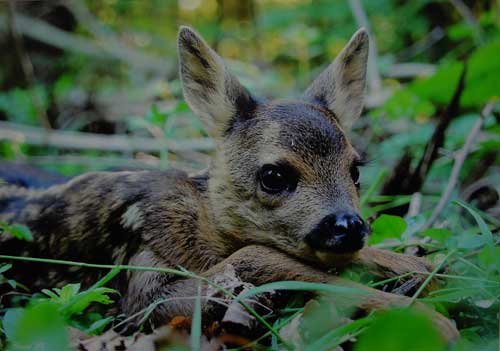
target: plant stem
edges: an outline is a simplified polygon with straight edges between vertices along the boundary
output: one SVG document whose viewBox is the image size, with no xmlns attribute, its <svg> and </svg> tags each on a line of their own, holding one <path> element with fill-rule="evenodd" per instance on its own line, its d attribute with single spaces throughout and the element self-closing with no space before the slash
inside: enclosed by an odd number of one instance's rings
<svg viewBox="0 0 500 351">
<path fill-rule="evenodd" d="M 434 277 L 438 274 L 437 272 L 442 268 L 445 263 L 450 257 L 456 253 L 456 250 L 451 250 L 444 258 L 427 277 L 420 287 L 419 288 L 415 293 L 410 300 L 409 305 L 411 305 L 415 302 L 418 297 Z"/>
</svg>

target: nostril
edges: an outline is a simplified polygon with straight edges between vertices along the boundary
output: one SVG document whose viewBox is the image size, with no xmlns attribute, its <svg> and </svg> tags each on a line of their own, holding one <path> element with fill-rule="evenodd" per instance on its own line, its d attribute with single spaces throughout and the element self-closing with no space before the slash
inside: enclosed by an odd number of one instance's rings
<svg viewBox="0 0 500 351">
<path fill-rule="evenodd" d="M 364 222 L 359 215 L 348 213 L 336 215 L 333 227 L 337 230 L 344 230 L 348 232 L 352 232 L 361 230 L 365 226 Z"/>
<path fill-rule="evenodd" d="M 349 228 L 350 224 L 349 218 L 345 216 L 339 216 L 341 217 L 336 217 L 336 220 L 334 224 L 334 227 L 340 228 L 347 229 Z"/>
<path fill-rule="evenodd" d="M 305 240 L 312 248 L 324 251 L 339 252 L 353 252 L 361 249 L 364 243 L 364 239 L 369 233 L 369 228 L 357 213 L 346 213 L 330 214 L 323 218 L 313 230 L 306 236 Z"/>
</svg>

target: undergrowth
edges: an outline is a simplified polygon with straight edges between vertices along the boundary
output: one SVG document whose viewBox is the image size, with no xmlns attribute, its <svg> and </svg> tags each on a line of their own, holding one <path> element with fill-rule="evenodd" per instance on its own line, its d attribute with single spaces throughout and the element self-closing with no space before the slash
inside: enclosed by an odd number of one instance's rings
<svg viewBox="0 0 500 351">
<path fill-rule="evenodd" d="M 117 266 L 24 257 L 0 256 L 3 263 L 0 268 L 2 286 L 6 284 L 18 307 L 2 307 L 2 337 L 9 350 L 21 350 L 32 345 L 45 345 L 45 350 L 69 350 L 67 327 L 75 328 L 87 334 L 98 335 L 111 328 L 118 330 L 130 319 L 140 317 L 143 322 L 155 307 L 169 301 L 152 301 L 148 307 L 127 319 L 122 316 L 106 316 L 103 308 L 95 309 L 96 305 L 112 306 L 119 298 L 115 290 L 105 287 L 120 272 L 126 270 L 155 271 L 199 279 L 200 284 L 210 284 L 213 288 L 223 290 L 227 297 L 242 303 L 249 312 L 255 315 L 268 331 L 246 347 L 270 350 L 294 349 L 299 345 L 283 338 L 282 331 L 291 326 L 292 321 L 300 316 L 300 323 L 294 331 L 300 335 L 300 350 L 331 350 L 336 346 L 358 340 L 354 345 L 356 351 L 373 350 L 379 348 L 386 350 L 402 350 L 410 343 L 415 350 L 449 350 L 428 319 L 410 306 L 368 315 L 348 323 L 342 315 L 344 308 L 328 298 L 328 292 L 347 295 L 354 301 L 360 292 L 353 288 L 338 287 L 333 285 L 298 282 L 277 282 L 253 288 L 237 297 L 211 281 L 185 270 L 130 266 Z M 422 245 L 427 251 L 427 257 L 437 268 L 432 273 L 414 272 L 382 281 L 373 281 L 365 272 L 353 271 L 344 272 L 344 276 L 376 288 L 401 280 L 412 274 L 426 274 L 427 278 L 412 298 L 428 304 L 455 322 L 462 337 L 450 350 L 494 350 L 499 346 L 497 337 L 500 283 L 500 252 L 497 230 L 499 223 L 467 204 L 455 200 L 453 214 L 462 218 L 463 226 L 459 229 L 432 228 L 421 231 L 422 219 L 383 215 L 374 221 L 371 245 L 389 247 L 393 251 L 402 252 L 407 248 Z M 9 279 L 9 269 L 19 261 L 29 261 L 61 265 L 78 266 L 109 271 L 105 276 L 88 289 L 82 291 L 79 282 L 68 284 L 59 289 L 45 289 L 39 292 L 28 292 L 22 283 Z M 297 292 L 284 308 L 270 315 L 261 316 L 244 301 L 250 297 L 265 291 L 288 290 Z M 200 337 L 203 333 L 200 306 L 200 289 L 198 295 L 191 297 L 198 303 L 192 318 L 191 349 L 200 349 Z M 32 240 L 28 229 L 17 225 L 13 226 L 1 223 L 3 235 L 14 235 L 21 240 Z M 315 302 L 318 306 L 304 308 L 304 296 L 300 292 L 322 292 L 322 297 Z M 430 292 L 423 295 L 424 289 L 433 280 L 439 281 Z"/>
</svg>

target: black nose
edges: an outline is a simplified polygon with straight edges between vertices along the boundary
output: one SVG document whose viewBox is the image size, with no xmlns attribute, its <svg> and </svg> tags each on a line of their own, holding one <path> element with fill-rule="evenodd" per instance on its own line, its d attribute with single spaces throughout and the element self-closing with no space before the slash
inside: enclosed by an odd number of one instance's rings
<svg viewBox="0 0 500 351">
<path fill-rule="evenodd" d="M 365 238 L 369 233 L 369 228 L 360 216 L 355 213 L 340 213 L 329 215 L 322 219 L 320 223 L 304 238 L 311 248 L 320 251 L 326 251 L 336 253 L 344 253 L 355 252 L 363 247 Z"/>
</svg>

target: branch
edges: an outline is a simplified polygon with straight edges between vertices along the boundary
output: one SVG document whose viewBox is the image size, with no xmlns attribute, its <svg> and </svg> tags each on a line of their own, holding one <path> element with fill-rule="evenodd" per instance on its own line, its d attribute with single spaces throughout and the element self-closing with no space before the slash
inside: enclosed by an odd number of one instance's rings
<svg viewBox="0 0 500 351">
<path fill-rule="evenodd" d="M 8 26 L 12 36 L 16 52 L 20 62 L 21 68 L 25 78 L 31 98 L 33 104 L 37 112 L 37 116 L 41 125 L 48 129 L 52 129 L 45 109 L 37 92 L 34 87 L 35 83 L 34 68 L 29 56 L 25 50 L 22 36 L 18 32 L 16 17 L 17 15 L 15 11 L 15 4 L 14 0 L 8 0 Z"/>
<path fill-rule="evenodd" d="M 427 50 L 435 44 L 446 36 L 445 30 L 441 27 L 437 26 L 428 33 L 425 37 L 399 52 L 396 56 L 397 56 L 399 60 L 408 60 Z"/>
<path fill-rule="evenodd" d="M 160 159 L 151 156 L 150 158 L 144 159 L 139 157 L 135 158 L 104 156 L 91 156 L 69 155 L 64 155 L 62 156 L 31 156 L 26 158 L 25 160 L 28 164 L 41 165 L 65 165 L 69 164 L 76 165 L 80 165 L 93 170 L 96 169 L 127 169 L 160 169 Z M 168 160 L 168 167 L 170 167 L 184 170 L 188 172 L 199 171 L 202 167 L 193 167 L 196 166 L 192 163 L 178 161 Z"/>
<path fill-rule="evenodd" d="M 372 33 L 369 21 L 360 1 L 361 0 L 349 0 L 349 5 L 359 27 L 364 27 L 368 31 L 370 39 L 369 51 L 369 55 L 368 59 L 369 63 L 368 68 L 369 85 L 370 91 L 374 94 L 381 91 L 381 87 L 382 87 L 380 75 L 378 71 L 377 60 L 377 48 L 376 41 Z"/>
<path fill-rule="evenodd" d="M 476 40 L 479 45 L 484 43 L 483 33 L 481 27 L 474 16 L 472 12 L 462 0 L 450 0 L 450 3 L 454 6 L 457 11 L 474 30 Z"/>
<path fill-rule="evenodd" d="M 397 63 L 390 65 L 384 75 L 384 76 L 392 78 L 400 79 L 405 78 L 410 78 L 426 76 L 430 76 L 435 73 L 436 69 L 436 65 L 430 64 L 406 62 L 408 63 Z"/>
<path fill-rule="evenodd" d="M 161 74 L 165 73 L 169 76 L 174 76 L 177 74 L 176 67 L 162 59 L 148 54 L 144 54 L 120 45 L 108 45 L 108 42 L 98 42 L 79 35 L 71 34 L 65 31 L 59 29 L 41 20 L 20 14 L 16 14 L 16 27 L 19 33 L 33 39 L 58 48 L 94 57 L 107 59 L 112 58 L 133 66 L 154 71 Z M 7 16 L 0 14 L 0 31 L 8 32 Z"/>
<path fill-rule="evenodd" d="M 420 191 L 427 175 L 438 156 L 438 151 L 444 144 L 446 137 L 446 131 L 453 119 L 457 117 L 459 113 L 460 99 L 465 87 L 466 66 L 465 64 L 452 98 L 445 110 L 441 115 L 438 123 L 431 138 L 427 143 L 423 154 L 416 168 L 412 171 L 411 166 L 413 156 L 407 151 L 398 162 L 392 175 L 385 183 L 380 194 L 387 195 L 405 195 Z M 390 213 L 399 214 L 406 213 L 407 206 L 390 209 Z"/>
<path fill-rule="evenodd" d="M 158 152 L 166 150 L 170 152 L 205 151 L 210 151 L 214 149 L 214 142 L 209 138 L 203 138 L 179 140 L 165 139 L 158 139 L 139 137 L 132 137 L 121 135 L 107 135 L 69 131 L 56 130 L 48 131 L 41 128 L 24 126 L 8 122 L 0 121 L 0 140 L 9 140 L 14 142 L 23 143 L 30 145 L 45 146 L 70 149 L 87 150 L 96 150 L 130 152 L 136 151 L 153 152 Z"/>
<path fill-rule="evenodd" d="M 485 119 L 492 111 L 495 105 L 495 102 L 490 102 L 482 110 L 479 118 L 476 122 L 469 134 L 463 147 L 457 155 L 454 163 L 449 181 L 446 188 L 443 193 L 438 204 L 427 222 L 424 226 L 423 229 L 429 228 L 436 220 L 448 202 L 456 185 L 461 169 L 468 154 L 483 124 Z"/>
</svg>

